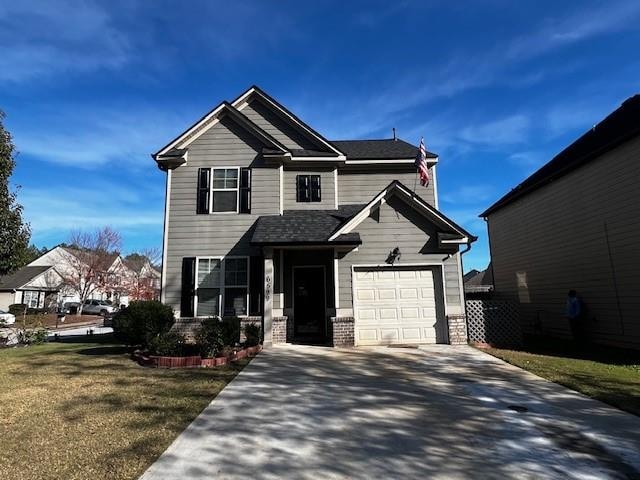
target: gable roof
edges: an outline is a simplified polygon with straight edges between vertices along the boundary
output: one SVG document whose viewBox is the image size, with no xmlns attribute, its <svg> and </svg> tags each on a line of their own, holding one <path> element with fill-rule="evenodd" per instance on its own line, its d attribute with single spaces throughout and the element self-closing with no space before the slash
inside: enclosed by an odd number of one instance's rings
<svg viewBox="0 0 640 480">
<path fill-rule="evenodd" d="M 234 100 L 232 105 L 242 110 L 244 103 L 247 103 L 249 97 L 255 95 L 262 99 L 266 105 L 282 116 L 287 119 L 292 126 L 307 136 L 313 139 L 328 150 L 343 158 L 343 153 L 329 141 L 299 118 L 256 85 L 252 85 L 249 89 Z"/>
<path fill-rule="evenodd" d="M 177 137 L 151 156 L 157 161 L 161 161 L 161 157 L 169 157 L 182 156 L 187 146 L 212 126 L 216 124 L 224 114 L 228 115 L 241 126 L 258 138 L 265 146 L 278 153 L 284 153 L 288 151 L 285 146 L 253 122 L 227 101 L 223 101 L 215 108 L 208 113 Z"/>
<path fill-rule="evenodd" d="M 380 160 L 407 159 L 413 161 L 419 152 L 419 148 L 401 139 L 377 139 L 375 140 L 335 140 L 331 142 L 342 151 L 346 156 L 348 160 Z M 437 155 L 431 152 L 427 152 L 427 158 L 436 159 Z"/>
<path fill-rule="evenodd" d="M 398 194 L 398 197 L 411 204 L 416 210 L 432 220 L 434 219 L 455 234 L 442 235 L 439 240 L 443 243 L 471 243 L 477 240 L 477 237 L 468 232 L 425 201 L 419 196 L 398 181 L 394 180 L 368 203 L 365 205 L 346 222 L 333 232 L 329 240 L 332 240 L 341 235 L 350 233 L 358 225 L 368 217 L 372 209 L 376 208 L 389 194 Z"/>
<path fill-rule="evenodd" d="M 472 270 L 463 276 L 464 288 L 465 292 L 472 293 L 487 292 L 493 290 L 493 270 L 490 263 L 489 266 L 484 271 Z"/>
<path fill-rule="evenodd" d="M 45 266 L 26 266 L 10 274 L 0 277 L 0 290 L 12 290 L 19 289 L 47 271 L 54 267 L 50 265 Z"/>
<path fill-rule="evenodd" d="M 479 217 L 485 217 L 524 196 L 577 169 L 636 136 L 640 135 L 640 93 L 625 100 L 620 107 L 562 151 L 546 164 L 505 195 L 482 213 Z"/>
<path fill-rule="evenodd" d="M 258 217 L 251 240 L 251 244 L 260 245 L 312 244 L 329 243 L 331 234 L 350 219 L 357 212 L 361 209 L 363 205 L 342 205 L 336 210 L 285 210 L 282 215 L 270 215 Z M 356 233 L 342 236 L 331 241 L 332 244 L 360 244 L 360 236 Z"/>
</svg>

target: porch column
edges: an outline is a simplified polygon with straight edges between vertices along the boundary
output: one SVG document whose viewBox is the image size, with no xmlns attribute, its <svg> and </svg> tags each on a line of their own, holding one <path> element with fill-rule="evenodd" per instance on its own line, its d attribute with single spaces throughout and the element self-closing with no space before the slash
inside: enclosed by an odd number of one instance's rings
<svg viewBox="0 0 640 480">
<path fill-rule="evenodd" d="M 263 324 L 264 334 L 263 347 L 271 347 L 273 343 L 272 326 L 273 314 L 272 316 L 273 304 L 273 291 L 274 277 L 273 254 L 273 249 L 264 249 L 264 293 L 263 297 L 264 301 L 263 308 Z"/>
</svg>

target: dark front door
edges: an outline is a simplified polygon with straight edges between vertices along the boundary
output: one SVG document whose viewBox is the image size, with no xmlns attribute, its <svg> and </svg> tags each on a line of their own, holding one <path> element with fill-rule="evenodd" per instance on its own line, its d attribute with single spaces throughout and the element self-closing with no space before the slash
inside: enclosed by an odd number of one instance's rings
<svg viewBox="0 0 640 480">
<path fill-rule="evenodd" d="M 317 267 L 294 267 L 293 279 L 294 295 L 294 334 L 297 340 L 302 341 L 321 342 L 325 340 L 326 333 L 325 322 L 325 272 L 323 267 L 319 266 Z"/>
</svg>

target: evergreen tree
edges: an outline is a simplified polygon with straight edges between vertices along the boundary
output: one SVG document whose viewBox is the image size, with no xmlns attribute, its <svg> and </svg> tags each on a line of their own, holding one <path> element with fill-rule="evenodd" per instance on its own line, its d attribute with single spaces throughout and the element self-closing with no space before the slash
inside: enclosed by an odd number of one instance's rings
<svg viewBox="0 0 640 480">
<path fill-rule="evenodd" d="M 12 272 L 24 265 L 25 260 L 28 256 L 28 249 L 31 232 L 28 224 L 23 222 L 22 217 L 23 207 L 16 201 L 16 193 L 10 190 L 9 181 L 15 167 L 15 150 L 10 133 L 4 127 L 3 121 L 5 117 L 4 112 L 0 111 L 0 275 Z"/>
</svg>

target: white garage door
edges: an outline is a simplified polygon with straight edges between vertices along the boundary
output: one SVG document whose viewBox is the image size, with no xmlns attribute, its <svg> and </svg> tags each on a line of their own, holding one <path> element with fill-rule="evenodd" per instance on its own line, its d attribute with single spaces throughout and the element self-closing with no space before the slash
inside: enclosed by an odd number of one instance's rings
<svg viewBox="0 0 640 480">
<path fill-rule="evenodd" d="M 439 327 L 437 302 L 442 296 L 435 291 L 439 286 L 434 277 L 434 269 L 425 268 L 421 269 L 382 268 L 377 269 L 355 268 L 353 274 L 355 302 L 355 337 L 357 345 L 375 345 L 417 343 L 434 343 L 438 340 L 437 331 Z"/>
</svg>

